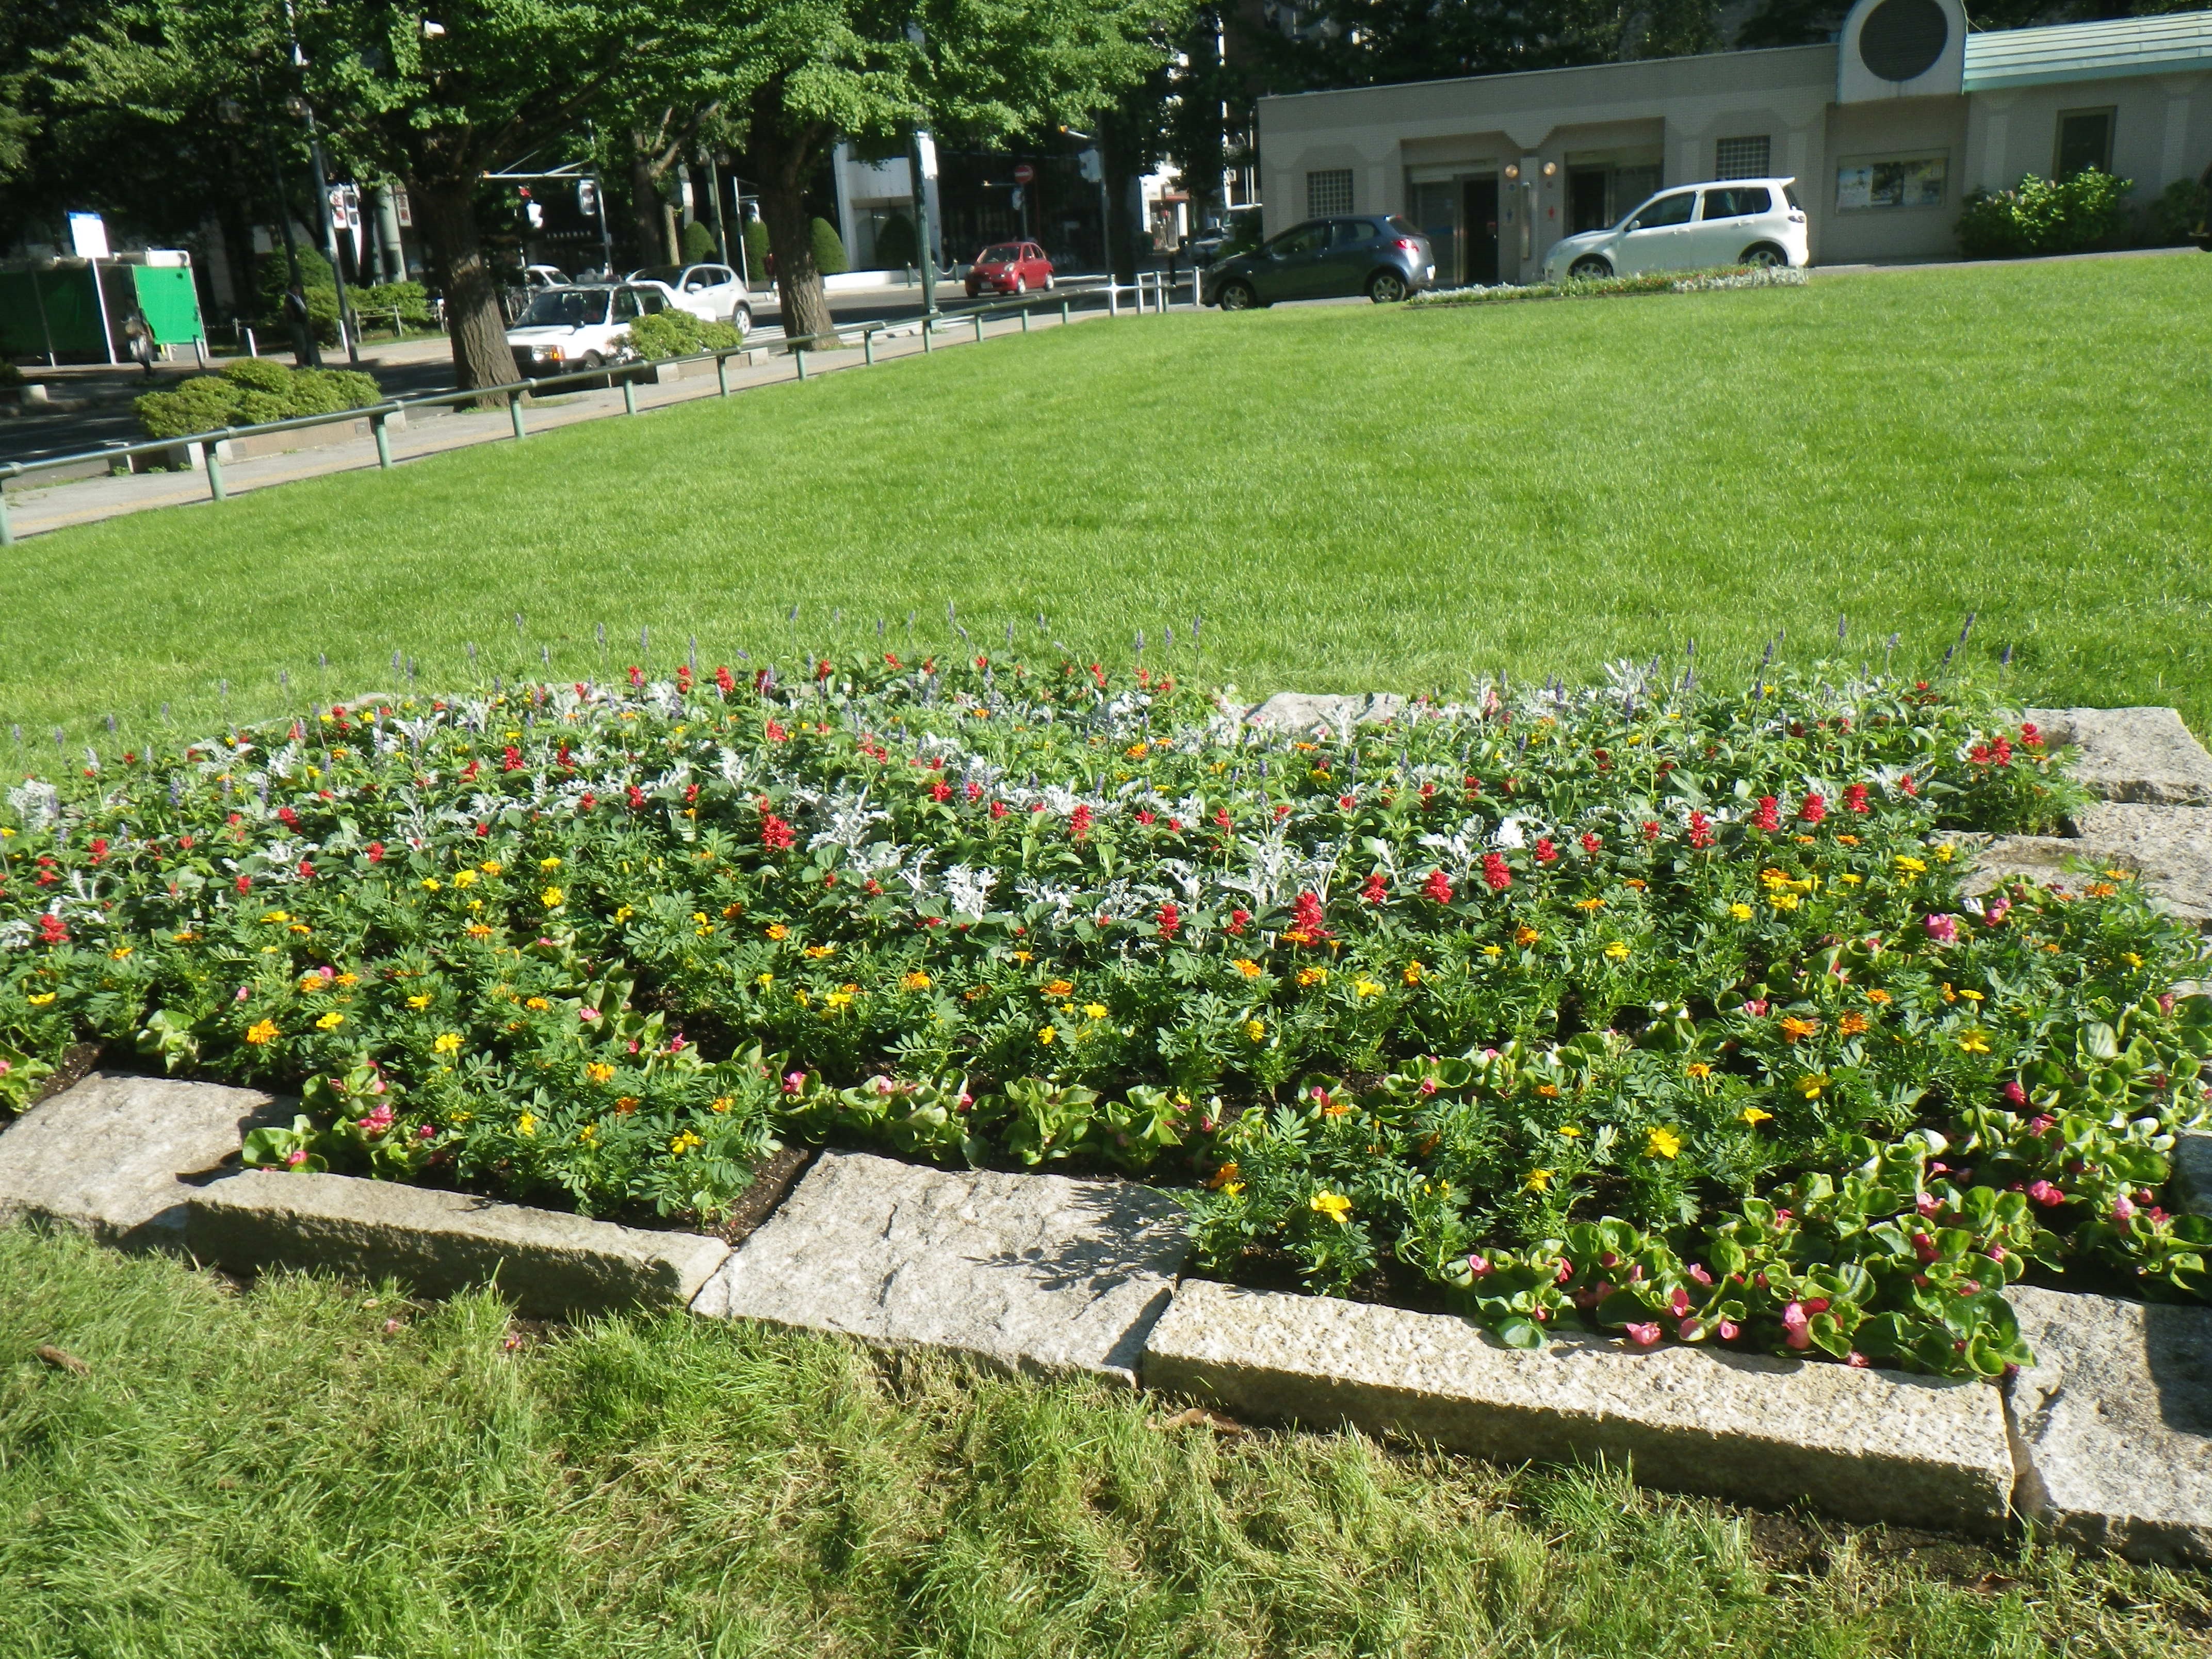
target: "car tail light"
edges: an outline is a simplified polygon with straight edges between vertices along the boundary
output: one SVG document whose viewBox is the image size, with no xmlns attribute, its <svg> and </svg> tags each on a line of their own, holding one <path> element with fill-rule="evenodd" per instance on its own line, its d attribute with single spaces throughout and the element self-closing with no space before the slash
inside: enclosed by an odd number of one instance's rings
<svg viewBox="0 0 2212 1659">
<path fill-rule="evenodd" d="M 1419 244 L 1411 239 L 1401 237 L 1396 240 L 1395 246 L 1410 252 L 1416 252 L 1419 251 Z"/>
</svg>

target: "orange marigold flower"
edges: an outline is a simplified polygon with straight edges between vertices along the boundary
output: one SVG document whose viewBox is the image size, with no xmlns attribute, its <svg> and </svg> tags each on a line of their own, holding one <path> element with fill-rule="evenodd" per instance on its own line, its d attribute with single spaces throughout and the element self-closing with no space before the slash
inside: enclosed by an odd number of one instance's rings
<svg viewBox="0 0 2212 1659">
<path fill-rule="evenodd" d="M 1866 1016 L 1862 1013 L 1853 1012 L 1844 1014 L 1838 1023 L 1838 1030 L 1841 1035 L 1847 1036 L 1861 1034 L 1869 1029 L 1869 1022 Z"/>
</svg>

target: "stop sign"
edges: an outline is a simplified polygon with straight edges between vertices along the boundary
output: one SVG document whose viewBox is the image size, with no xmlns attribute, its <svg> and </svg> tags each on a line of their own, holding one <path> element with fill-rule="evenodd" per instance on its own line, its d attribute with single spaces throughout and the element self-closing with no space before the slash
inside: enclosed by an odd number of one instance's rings
<svg viewBox="0 0 2212 1659">
<path fill-rule="evenodd" d="M 1025 185 L 1032 182 L 1036 175 L 1035 168 L 1031 164 L 1025 162 L 1017 163 L 1012 171 L 1012 177 L 1017 184 Z"/>
</svg>

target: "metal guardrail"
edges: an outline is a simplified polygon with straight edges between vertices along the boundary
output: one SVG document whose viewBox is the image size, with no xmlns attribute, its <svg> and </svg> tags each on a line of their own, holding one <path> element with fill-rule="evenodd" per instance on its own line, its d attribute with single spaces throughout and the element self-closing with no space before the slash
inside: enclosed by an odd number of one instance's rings
<svg viewBox="0 0 2212 1659">
<path fill-rule="evenodd" d="M 29 474 L 92 462 L 115 462 L 196 447 L 201 451 L 212 502 L 227 501 L 221 446 L 237 440 L 368 420 L 374 440 L 380 470 L 394 466 L 386 425 L 391 416 L 413 409 L 506 399 L 515 441 L 526 438 L 523 399 L 552 386 L 581 381 L 621 384 L 627 414 L 638 413 L 635 388 L 642 369 L 712 361 L 715 364 L 719 396 L 729 397 L 728 358 L 760 348 L 742 344 L 677 357 L 617 364 L 477 388 L 392 399 L 348 410 L 219 429 L 33 460 L 0 462 L 0 547 L 15 542 L 4 486 Z M 782 341 L 793 356 L 798 380 L 806 380 L 808 352 L 850 349 L 847 337 L 859 334 L 865 363 L 873 365 L 877 335 L 919 328 L 924 353 L 932 350 L 932 336 L 972 325 L 976 342 L 983 340 L 987 318 L 1018 312 L 1025 335 L 1036 309 L 1058 307 L 1062 325 L 1071 320 L 1073 297 L 1104 292 L 1109 317 L 1120 315 L 1119 295 L 1131 293 L 1139 315 L 1144 313 L 1148 292 L 1158 311 L 1173 303 L 1164 283 L 1145 283 L 1146 275 L 1160 279 L 1165 273 L 1139 273 L 1138 283 L 1048 290 L 1035 295 L 915 319 L 871 320 Z"/>
</svg>

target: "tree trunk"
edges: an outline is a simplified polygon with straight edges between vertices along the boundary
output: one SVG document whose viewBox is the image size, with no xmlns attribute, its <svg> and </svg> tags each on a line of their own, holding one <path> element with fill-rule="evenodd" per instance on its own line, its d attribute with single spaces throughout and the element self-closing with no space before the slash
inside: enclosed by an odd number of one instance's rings
<svg viewBox="0 0 2212 1659">
<path fill-rule="evenodd" d="M 460 387 L 466 389 L 509 383 L 516 378 L 513 356 L 506 340 L 506 326 L 498 286 L 483 252 L 475 204 L 476 179 L 472 177 L 410 182 L 409 187 L 446 301 L 447 325 Z"/>
<path fill-rule="evenodd" d="M 637 265 L 661 263 L 665 258 L 664 212 L 648 137 L 640 131 L 631 133 L 630 177 L 630 210 L 633 255 Z"/>
<path fill-rule="evenodd" d="M 768 229 L 780 301 L 781 319 L 787 341 L 833 333 L 835 326 L 822 276 L 814 259 L 811 218 L 805 204 L 805 185 L 817 155 L 821 137 L 811 126 L 792 134 L 762 122 L 756 125 L 751 155 L 760 173 L 760 212 Z"/>
</svg>

